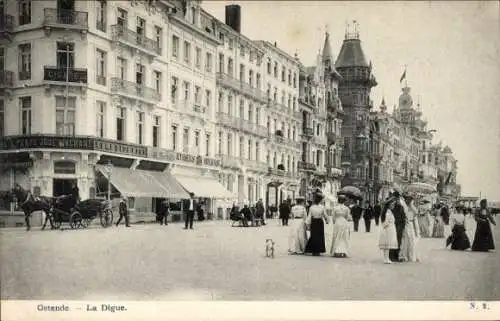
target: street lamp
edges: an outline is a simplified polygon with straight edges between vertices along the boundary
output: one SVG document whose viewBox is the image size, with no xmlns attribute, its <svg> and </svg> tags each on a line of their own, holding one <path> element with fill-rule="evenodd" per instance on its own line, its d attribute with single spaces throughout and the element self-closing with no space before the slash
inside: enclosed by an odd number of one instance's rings
<svg viewBox="0 0 500 321">
<path fill-rule="evenodd" d="M 111 199 L 111 176 L 113 168 L 113 165 L 111 161 L 108 161 L 107 165 L 106 163 L 106 167 L 108 175 L 108 179 L 107 194 L 107 198 L 109 202 Z"/>
</svg>

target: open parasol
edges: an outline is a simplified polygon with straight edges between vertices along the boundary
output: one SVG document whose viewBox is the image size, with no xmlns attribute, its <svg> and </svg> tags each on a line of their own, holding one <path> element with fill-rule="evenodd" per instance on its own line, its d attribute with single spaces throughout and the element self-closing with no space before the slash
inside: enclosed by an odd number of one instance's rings
<svg viewBox="0 0 500 321">
<path fill-rule="evenodd" d="M 410 184 L 406 187 L 405 192 L 410 193 L 421 193 L 428 194 L 432 193 L 437 192 L 437 191 L 436 187 L 430 184 L 419 182 L 415 182 Z"/>
<path fill-rule="evenodd" d="M 342 188 L 341 189 L 337 194 L 339 195 L 343 195 L 352 198 L 358 199 L 362 199 L 362 193 L 357 187 L 351 186 L 346 186 Z"/>
</svg>

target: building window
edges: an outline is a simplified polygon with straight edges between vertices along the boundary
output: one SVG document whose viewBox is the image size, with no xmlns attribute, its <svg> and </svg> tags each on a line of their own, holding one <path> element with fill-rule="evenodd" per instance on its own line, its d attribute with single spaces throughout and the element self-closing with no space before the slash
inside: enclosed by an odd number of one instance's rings
<svg viewBox="0 0 500 321">
<path fill-rule="evenodd" d="M 146 24 L 145 20 L 143 18 L 137 17 L 136 24 L 137 43 L 140 44 L 144 43 L 145 41 L 146 29 L 145 31 Z"/>
<path fill-rule="evenodd" d="M 245 114 L 244 113 L 244 100 L 242 99 L 240 99 L 239 113 L 239 117 L 242 119 L 244 119 Z"/>
<path fill-rule="evenodd" d="M 5 102 L 2 98 L 2 100 L 0 100 L 0 136 L 5 136 Z"/>
<path fill-rule="evenodd" d="M 257 73 L 256 76 L 256 88 L 259 89 L 261 88 L 261 77 L 260 73 Z"/>
<path fill-rule="evenodd" d="M 161 94 L 161 87 L 162 73 L 159 71 L 154 71 L 154 82 L 155 90 L 159 93 Z"/>
<path fill-rule="evenodd" d="M 123 141 L 125 140 L 126 128 L 126 108 L 124 107 L 117 107 L 116 110 L 117 114 L 116 115 L 116 139 L 119 141 Z"/>
<path fill-rule="evenodd" d="M 75 135 L 75 125 L 76 97 L 70 97 L 56 96 L 56 133 L 59 135 Z"/>
<path fill-rule="evenodd" d="M 271 61 L 272 60 L 268 59 L 267 66 L 267 72 L 270 76 L 271 74 L 271 67 L 272 69 L 271 65 Z"/>
<path fill-rule="evenodd" d="M 242 45 L 240 47 L 240 56 L 244 58 L 245 56 L 245 47 L 246 46 Z"/>
<path fill-rule="evenodd" d="M 258 125 L 260 125 L 261 120 L 260 119 L 261 115 L 260 117 L 261 112 L 260 111 L 260 107 L 257 107 L 256 110 L 256 118 L 255 123 Z"/>
<path fill-rule="evenodd" d="M 228 46 L 231 51 L 234 47 L 234 43 L 233 39 L 230 38 L 228 42 Z"/>
<path fill-rule="evenodd" d="M 102 31 L 102 32 L 106 32 L 106 25 L 107 7 L 106 0 L 99 0 L 97 1 L 96 12 L 96 29 Z"/>
<path fill-rule="evenodd" d="M 100 85 L 105 86 L 106 84 L 106 56 L 107 56 L 106 52 L 98 49 L 96 51 L 97 60 L 96 83 Z"/>
<path fill-rule="evenodd" d="M 0 70 L 5 70 L 5 49 L 4 47 L 0 47 Z"/>
<path fill-rule="evenodd" d="M 195 86 L 194 99 L 195 97 L 195 104 L 199 106 L 201 105 L 201 88 L 199 86 Z"/>
<path fill-rule="evenodd" d="M 205 156 L 207 156 L 208 157 L 210 153 L 211 141 L 211 136 L 210 134 L 206 134 L 205 139 Z"/>
<path fill-rule="evenodd" d="M 189 42 L 185 41 L 184 44 L 184 60 L 186 63 L 190 63 L 191 57 L 191 44 Z"/>
<path fill-rule="evenodd" d="M 171 80 L 171 103 L 174 105 L 176 105 L 178 97 L 178 85 L 179 81 L 178 78 L 174 77 L 172 77 Z"/>
<path fill-rule="evenodd" d="M 248 144 L 247 148 L 248 148 L 247 158 L 250 160 L 252 160 L 252 143 L 251 139 L 248 139 Z"/>
<path fill-rule="evenodd" d="M 228 156 L 232 156 L 233 152 L 232 154 L 232 134 L 230 133 L 228 133 L 227 140 L 227 154 Z"/>
<path fill-rule="evenodd" d="M 278 64 L 276 61 L 274 64 L 274 73 L 273 73 L 275 78 L 278 78 Z"/>
<path fill-rule="evenodd" d="M 143 85 L 144 83 L 144 69 L 145 69 L 144 65 L 138 64 L 136 64 L 136 84 L 139 85 Z"/>
<path fill-rule="evenodd" d="M 221 52 L 219 55 L 219 73 L 224 73 L 225 70 L 224 65 L 224 59 L 225 59 L 223 54 Z"/>
<path fill-rule="evenodd" d="M 218 134 L 218 147 L 217 145 L 218 151 L 218 155 L 222 155 L 222 149 L 223 139 L 223 135 L 222 131 L 219 131 Z"/>
<path fill-rule="evenodd" d="M 184 153 L 188 153 L 189 149 L 189 128 L 184 128 L 183 133 L 183 138 L 182 136 L 183 142 L 183 151 Z"/>
<path fill-rule="evenodd" d="M 229 76 L 234 77 L 233 66 L 233 62 L 232 58 L 228 58 L 227 73 Z"/>
<path fill-rule="evenodd" d="M 195 7 L 191 7 L 191 22 L 194 26 L 196 23 L 196 9 Z"/>
<path fill-rule="evenodd" d="M 240 158 L 244 158 L 244 137 L 241 136 L 239 140 L 239 156 Z"/>
<path fill-rule="evenodd" d="M 286 73 L 286 69 L 284 65 L 282 68 L 281 79 L 281 81 L 284 82 L 286 81 L 285 77 Z"/>
<path fill-rule="evenodd" d="M 213 66 L 212 58 L 212 54 L 207 52 L 206 54 L 205 67 L 205 71 L 209 73 L 213 72 L 212 71 L 212 64 Z"/>
<path fill-rule="evenodd" d="M 210 90 L 206 90 L 205 93 L 206 102 L 206 106 L 205 106 L 208 110 L 211 106 L 211 92 Z"/>
<path fill-rule="evenodd" d="M 60 70 L 65 68 L 69 69 L 74 67 L 74 50 L 75 48 L 74 43 L 66 42 L 57 42 L 57 53 L 56 51 L 57 66 Z"/>
<path fill-rule="evenodd" d="M 118 76 L 120 80 L 125 80 L 128 78 L 126 77 L 127 71 L 127 63 L 126 59 L 119 57 L 117 59 L 117 64 Z"/>
<path fill-rule="evenodd" d="M 288 85 L 291 86 L 292 84 L 292 79 L 291 70 L 288 70 Z"/>
<path fill-rule="evenodd" d="M 156 49 L 159 54 L 161 54 L 162 42 L 162 34 L 163 36 L 162 28 L 161 28 L 157 26 L 154 27 L 155 31 L 155 43 Z"/>
<path fill-rule="evenodd" d="M 228 116 L 232 116 L 233 112 L 233 107 L 232 105 L 233 99 L 232 95 L 228 95 L 228 110 L 227 112 Z"/>
<path fill-rule="evenodd" d="M 104 137 L 105 125 L 105 121 L 106 103 L 102 101 L 97 101 L 96 103 L 97 107 L 96 122 L 96 134 L 97 136 L 102 138 Z"/>
<path fill-rule="evenodd" d="M 171 135 L 172 139 L 171 143 L 172 147 L 172 150 L 177 150 L 177 127 L 176 125 L 172 125 L 171 128 L 172 132 Z"/>
<path fill-rule="evenodd" d="M 195 131 L 194 136 L 194 142 L 195 150 L 195 154 L 198 155 L 200 154 L 200 133 L 199 131 Z"/>
<path fill-rule="evenodd" d="M 248 107 L 248 119 L 249 123 L 253 123 L 253 106 L 250 104 Z"/>
<path fill-rule="evenodd" d="M 223 112 L 223 108 L 224 96 L 223 92 L 219 92 L 218 99 L 217 108 L 217 112 Z"/>
<path fill-rule="evenodd" d="M 27 96 L 25 97 L 21 97 L 19 98 L 21 113 L 21 127 L 22 131 L 20 132 L 24 135 L 28 135 L 31 134 L 31 127 L 32 123 L 31 116 L 31 107 L 32 101 L 31 96 Z"/>
<path fill-rule="evenodd" d="M 31 0 L 19 0 L 18 5 L 19 3 L 19 25 L 23 25 L 30 24 L 31 22 Z"/>
<path fill-rule="evenodd" d="M 161 122 L 161 118 L 158 116 L 153 116 L 153 118 L 152 145 L 154 147 L 159 147 L 160 143 L 160 133 L 161 125 L 160 127 Z"/>
<path fill-rule="evenodd" d="M 240 64 L 240 69 L 239 80 L 242 82 L 246 81 L 245 80 L 245 66 L 242 64 Z"/>
<path fill-rule="evenodd" d="M 202 53 L 201 48 L 196 47 L 195 52 L 195 67 L 198 69 L 202 68 L 201 67 L 201 55 Z"/>
<path fill-rule="evenodd" d="M 255 151 L 255 160 L 260 163 L 260 146 L 259 142 L 256 142 Z"/>
<path fill-rule="evenodd" d="M 22 44 L 18 46 L 19 54 L 19 80 L 29 80 L 31 77 L 31 44 L 27 43 L 26 44 Z"/>
<path fill-rule="evenodd" d="M 118 8 L 117 21 L 117 25 L 121 26 L 123 28 L 121 29 L 126 29 L 128 25 L 128 14 L 125 10 Z"/>
<path fill-rule="evenodd" d="M 136 143 L 140 145 L 141 145 L 145 142 L 143 141 L 144 127 L 144 112 L 137 112 L 137 117 L 136 122 L 137 120 L 136 131 Z"/>
<path fill-rule="evenodd" d="M 183 83 L 184 91 L 184 100 L 186 104 L 189 100 L 189 98 L 190 84 L 188 82 L 184 81 Z"/>
<path fill-rule="evenodd" d="M 176 59 L 178 58 L 179 50 L 179 37 L 173 35 L 172 40 L 172 57 L 176 58 Z"/>
<path fill-rule="evenodd" d="M 249 84 L 252 88 L 253 86 L 253 79 L 254 73 L 251 69 L 249 72 Z"/>
</svg>

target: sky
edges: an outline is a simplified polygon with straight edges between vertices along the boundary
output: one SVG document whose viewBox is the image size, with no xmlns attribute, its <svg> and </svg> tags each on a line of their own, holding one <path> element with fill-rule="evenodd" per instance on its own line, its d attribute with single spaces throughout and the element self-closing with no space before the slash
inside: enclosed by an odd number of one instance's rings
<svg viewBox="0 0 500 321">
<path fill-rule="evenodd" d="M 371 96 L 377 110 L 383 96 L 391 111 L 401 92 L 400 78 L 407 64 L 407 79 L 415 105 L 419 100 L 429 129 L 437 129 L 433 142 L 451 146 L 458 163 L 458 183 L 462 185 L 462 195 L 487 197 L 492 200 L 500 200 L 500 9 L 498 1 L 457 2 L 449 1 L 384 2 L 274 1 L 202 1 L 202 7 L 220 20 L 224 22 L 226 4 L 237 4 L 241 5 L 242 25 L 241 33 L 251 39 L 277 42 L 277 46 L 292 55 L 297 52 L 304 65 L 313 65 L 317 55 L 324 42 L 325 31 L 329 31 L 334 60 L 340 50 L 348 22 L 357 21 L 365 57 L 371 61 L 379 85 L 372 90 Z"/>
</svg>

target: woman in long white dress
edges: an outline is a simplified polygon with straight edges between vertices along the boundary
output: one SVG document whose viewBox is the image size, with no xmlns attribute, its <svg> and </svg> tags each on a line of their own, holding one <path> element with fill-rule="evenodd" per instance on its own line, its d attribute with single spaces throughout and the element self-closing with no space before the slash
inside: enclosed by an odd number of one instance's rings
<svg viewBox="0 0 500 321">
<path fill-rule="evenodd" d="M 292 207 L 291 212 L 293 221 L 289 238 L 289 250 L 288 250 L 290 254 L 303 254 L 305 250 L 307 239 L 306 219 L 307 215 L 306 209 L 303 204 L 304 199 L 296 199 L 296 205 Z"/>
<path fill-rule="evenodd" d="M 391 264 L 392 262 L 389 257 L 389 251 L 398 248 L 397 233 L 396 234 L 395 219 L 392 210 L 394 209 L 395 201 L 391 199 L 385 206 L 381 216 L 382 223 L 382 227 L 379 239 L 379 248 L 383 251 L 385 264 Z"/>
<path fill-rule="evenodd" d="M 417 239 L 419 235 L 419 230 L 417 216 L 417 211 L 415 207 L 413 202 L 413 198 L 409 197 L 408 196 L 406 218 L 406 222 L 402 237 L 400 250 L 399 257 L 401 261 L 417 262 L 419 260 L 418 257 L 416 248 L 417 244 Z"/>
<path fill-rule="evenodd" d="M 343 196 L 338 196 L 338 204 L 333 210 L 333 227 L 332 240 L 331 245 L 329 250 L 329 254 L 334 257 L 347 257 L 349 253 L 350 229 L 349 217 L 350 215 L 350 209 L 344 204 L 347 199 Z"/>
</svg>

